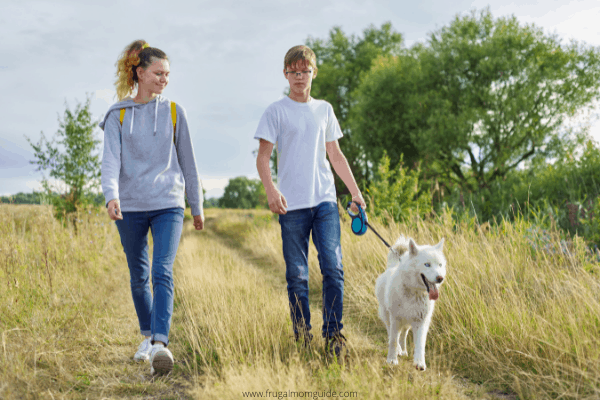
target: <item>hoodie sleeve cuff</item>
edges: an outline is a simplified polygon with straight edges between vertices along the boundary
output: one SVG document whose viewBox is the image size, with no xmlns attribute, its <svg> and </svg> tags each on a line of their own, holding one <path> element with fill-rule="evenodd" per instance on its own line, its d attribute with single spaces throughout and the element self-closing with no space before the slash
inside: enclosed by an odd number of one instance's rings
<svg viewBox="0 0 600 400">
<path fill-rule="evenodd" d="M 200 215 L 203 214 L 203 208 L 201 204 L 193 204 L 195 205 L 190 204 L 191 212 L 192 216 Z"/>
<path fill-rule="evenodd" d="M 108 207 L 108 203 L 112 200 L 118 199 L 118 193 L 114 191 L 109 191 L 105 193 L 104 192 L 105 198 L 105 206 Z"/>
</svg>

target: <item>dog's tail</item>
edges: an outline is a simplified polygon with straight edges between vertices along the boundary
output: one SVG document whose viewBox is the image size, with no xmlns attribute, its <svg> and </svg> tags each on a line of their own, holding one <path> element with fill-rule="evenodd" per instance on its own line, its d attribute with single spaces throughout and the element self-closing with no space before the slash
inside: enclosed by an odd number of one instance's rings
<svg viewBox="0 0 600 400">
<path fill-rule="evenodd" d="M 388 264 L 387 262 L 388 267 L 395 266 L 399 262 L 401 257 L 404 253 L 408 251 L 409 242 L 408 238 L 403 237 L 405 236 L 400 236 L 396 242 L 391 248 L 388 254 Z"/>
</svg>

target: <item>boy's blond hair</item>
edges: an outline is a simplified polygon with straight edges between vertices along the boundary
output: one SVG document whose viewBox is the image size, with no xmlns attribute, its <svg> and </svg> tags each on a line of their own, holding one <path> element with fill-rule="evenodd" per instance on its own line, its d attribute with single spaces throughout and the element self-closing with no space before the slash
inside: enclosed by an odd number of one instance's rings
<svg viewBox="0 0 600 400">
<path fill-rule="evenodd" d="M 285 56 L 284 61 L 284 69 L 292 66 L 301 61 L 308 61 L 310 65 L 316 72 L 318 69 L 316 65 L 316 56 L 314 52 L 308 46 L 302 45 L 297 45 L 288 50 Z"/>
</svg>

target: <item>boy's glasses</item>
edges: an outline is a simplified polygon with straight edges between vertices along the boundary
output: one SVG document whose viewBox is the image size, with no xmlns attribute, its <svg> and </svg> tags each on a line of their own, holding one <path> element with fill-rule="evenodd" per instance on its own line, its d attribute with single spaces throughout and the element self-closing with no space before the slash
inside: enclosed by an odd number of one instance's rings
<svg viewBox="0 0 600 400">
<path fill-rule="evenodd" d="M 305 75 L 308 76 L 310 76 L 313 72 L 313 70 L 309 70 L 305 71 L 298 72 L 294 71 L 286 71 L 285 73 L 286 75 L 291 74 L 292 74 L 291 76 L 295 77 L 300 78 Z"/>
</svg>

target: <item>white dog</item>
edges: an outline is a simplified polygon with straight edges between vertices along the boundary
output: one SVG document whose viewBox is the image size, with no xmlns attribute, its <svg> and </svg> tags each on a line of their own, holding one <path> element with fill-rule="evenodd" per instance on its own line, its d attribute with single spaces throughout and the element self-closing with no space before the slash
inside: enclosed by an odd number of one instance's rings
<svg viewBox="0 0 600 400">
<path fill-rule="evenodd" d="M 376 293 L 379 303 L 379 316 L 385 324 L 388 332 L 388 347 L 387 363 L 398 364 L 398 356 L 408 356 L 406 342 L 408 331 L 412 326 L 415 347 L 414 352 L 414 366 L 419 370 L 426 370 L 425 355 L 425 345 L 435 303 L 439 295 L 439 288 L 444 280 L 446 273 L 446 262 L 443 252 L 443 239 L 435 246 L 426 245 L 420 246 L 416 245 L 412 238 L 407 239 L 401 236 L 391 249 L 388 255 L 387 270 L 378 277 L 376 284 Z"/>
</svg>

